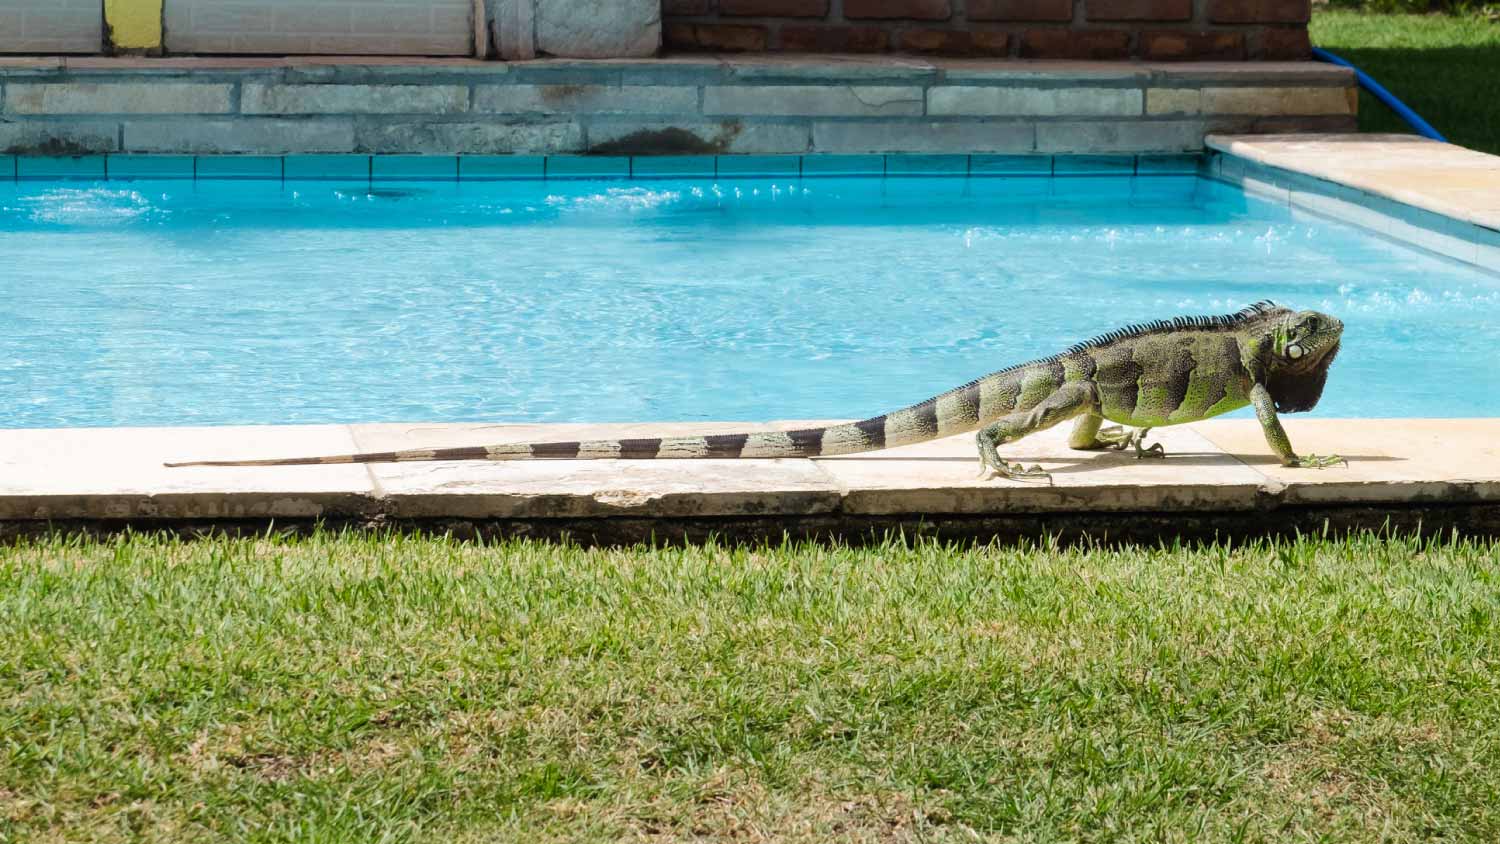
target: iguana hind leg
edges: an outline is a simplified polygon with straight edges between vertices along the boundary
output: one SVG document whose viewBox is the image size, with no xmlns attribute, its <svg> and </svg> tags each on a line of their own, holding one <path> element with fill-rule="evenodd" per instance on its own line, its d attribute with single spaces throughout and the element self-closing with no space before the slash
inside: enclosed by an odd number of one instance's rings
<svg viewBox="0 0 1500 844">
<path fill-rule="evenodd" d="M 998 454 L 997 447 L 1050 427 L 1087 411 L 1095 405 L 1094 392 L 1091 385 L 1082 382 L 1064 385 L 1030 410 L 1011 413 L 980 430 L 976 438 L 982 466 L 980 474 L 981 479 L 994 475 L 1015 480 L 1045 480 L 1050 483 L 1051 477 L 1038 466 L 1023 467 L 1019 464 L 1008 464 Z"/>
<path fill-rule="evenodd" d="M 1122 450 L 1133 446 L 1138 459 L 1165 457 L 1165 451 L 1158 442 L 1148 447 L 1143 446 L 1144 437 L 1152 428 L 1128 429 L 1117 425 L 1101 429 L 1103 418 L 1094 413 L 1079 417 L 1070 436 L 1069 447 L 1081 450 L 1093 450 L 1107 448 Z"/>
</svg>

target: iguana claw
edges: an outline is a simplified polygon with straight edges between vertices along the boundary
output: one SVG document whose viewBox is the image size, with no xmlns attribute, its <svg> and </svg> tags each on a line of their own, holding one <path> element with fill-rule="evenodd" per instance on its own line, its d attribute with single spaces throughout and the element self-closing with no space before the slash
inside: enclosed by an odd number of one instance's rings
<svg viewBox="0 0 1500 844">
<path fill-rule="evenodd" d="M 1143 447 L 1144 438 L 1151 429 L 1150 427 L 1128 430 L 1120 426 L 1111 426 L 1098 432 L 1095 437 L 1109 448 L 1120 451 L 1133 447 L 1137 459 L 1146 459 L 1162 458 L 1167 455 L 1160 443 L 1154 443 L 1148 447 Z"/>
<path fill-rule="evenodd" d="M 988 465 L 983 465 L 976 479 L 983 480 L 988 480 L 998 477 L 1020 481 L 1044 480 L 1051 486 L 1053 482 L 1051 475 L 1038 464 L 1028 467 L 1024 467 L 1018 463 L 1013 464 L 1002 462 L 999 468 Z"/>
<path fill-rule="evenodd" d="M 1337 455 L 1328 455 L 1324 456 L 1314 455 L 1302 455 L 1285 464 L 1289 467 L 1298 468 L 1312 468 L 1321 469 L 1340 465 L 1347 468 L 1349 464 L 1347 459 Z"/>
</svg>

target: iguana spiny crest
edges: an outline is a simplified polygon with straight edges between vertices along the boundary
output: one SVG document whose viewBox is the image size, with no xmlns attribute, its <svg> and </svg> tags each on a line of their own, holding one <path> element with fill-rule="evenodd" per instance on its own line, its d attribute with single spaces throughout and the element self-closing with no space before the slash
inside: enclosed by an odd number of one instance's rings
<svg viewBox="0 0 1500 844">
<path fill-rule="evenodd" d="M 1068 444 L 1076 449 L 1134 448 L 1138 457 L 1162 456 L 1161 446 L 1144 447 L 1141 440 L 1150 428 L 1201 420 L 1249 405 L 1254 407 L 1268 443 L 1286 466 L 1323 467 L 1342 461 L 1338 457 L 1297 456 L 1276 414 L 1311 410 L 1319 401 L 1344 328 L 1339 319 L 1314 311 L 1295 312 L 1265 300 L 1232 314 L 1168 319 L 1129 326 L 1080 343 L 1059 354 L 1003 369 L 909 407 L 857 422 L 790 431 L 534 443 L 374 452 L 339 456 L 177 463 L 169 466 L 253 466 L 465 460 L 745 458 L 788 458 L 845 455 L 901 446 L 976 430 L 982 473 L 1021 480 L 1048 478 L 1039 468 L 1005 463 L 997 447 L 1067 420 L 1076 420 Z"/>
</svg>

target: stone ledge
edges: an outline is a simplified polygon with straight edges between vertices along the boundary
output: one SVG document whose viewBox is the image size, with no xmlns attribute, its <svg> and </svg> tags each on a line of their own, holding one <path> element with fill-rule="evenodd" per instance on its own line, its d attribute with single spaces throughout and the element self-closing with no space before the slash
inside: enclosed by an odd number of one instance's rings
<svg viewBox="0 0 1500 844">
<path fill-rule="evenodd" d="M 930 520 L 986 518 L 1082 518 L 1114 513 L 1168 521 L 1237 513 L 1241 523 L 1277 522 L 1278 511 L 1310 507 L 1380 509 L 1465 507 L 1500 515 L 1500 420 L 1286 420 L 1292 441 L 1304 453 L 1343 453 L 1351 462 L 1347 468 L 1310 470 L 1284 469 L 1272 458 L 1254 420 L 1231 418 L 1155 431 L 1170 454 L 1166 460 L 1140 461 L 1118 452 L 1077 452 L 1066 449 L 1064 425 L 1003 448 L 1008 460 L 1040 464 L 1054 474 L 1055 486 L 977 478 L 972 437 L 961 436 L 883 452 L 819 460 L 583 461 L 465 462 L 251 468 L 164 469 L 163 460 L 336 454 L 357 450 L 764 428 L 751 424 L 517 425 L 384 425 L 211 428 L 0 430 L 0 522 L 15 524 L 53 521 L 204 522 L 241 519 L 507 520 L 518 523 L 558 523 L 570 519 L 627 519 L 643 525 L 686 519 L 818 520 L 825 525 L 915 514 Z"/>
<path fill-rule="evenodd" d="M 1250 162 L 1335 183 L 1453 219 L 1465 221 L 1495 231 L 1500 231 L 1500 157 L 1411 135 L 1337 134 L 1329 135 L 1251 136 L 1211 135 L 1206 138 L 1207 147 Z"/>
<path fill-rule="evenodd" d="M 1307 63 L 1159 67 L 1122 62 L 939 60 L 837 56 L 695 56 L 645 60 L 541 60 L 507 63 L 454 60 L 311 58 L 277 59 L 0 59 L 0 154 L 49 155 L 104 153 L 510 153 L 678 154 L 843 152 L 898 153 L 1198 152 L 1206 132 L 1343 130 L 1353 128 L 1354 87 L 1348 70 Z"/>
</svg>

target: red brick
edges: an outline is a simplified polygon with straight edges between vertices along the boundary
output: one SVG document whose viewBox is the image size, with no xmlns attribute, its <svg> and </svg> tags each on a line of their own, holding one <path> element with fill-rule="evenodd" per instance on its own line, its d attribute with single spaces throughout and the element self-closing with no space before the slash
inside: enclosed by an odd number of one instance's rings
<svg viewBox="0 0 1500 844">
<path fill-rule="evenodd" d="M 1022 58 L 1113 59 L 1127 58 L 1129 54 L 1129 34 L 1123 31 L 1103 30 L 1077 30 L 1060 28 L 1030 30 L 1024 33 L 1019 52 Z"/>
<path fill-rule="evenodd" d="M 1118 21 L 1131 20 L 1160 21 L 1173 21 L 1188 20 L 1192 14 L 1192 0 L 1085 0 L 1085 14 L 1088 20 Z"/>
<path fill-rule="evenodd" d="M 703 15 L 708 13 L 710 8 L 709 0 L 663 0 L 662 14 L 667 15 Z"/>
<path fill-rule="evenodd" d="M 1251 52 L 1251 58 L 1267 60 L 1305 60 L 1311 56 L 1311 47 L 1307 29 L 1300 27 L 1268 27 L 1261 31 L 1258 38 L 1253 39 L 1254 46 Z"/>
<path fill-rule="evenodd" d="M 902 31 L 900 39 L 900 49 L 909 52 L 972 56 L 1008 56 L 1009 38 L 1006 32 L 962 30 L 945 30 L 921 28 Z"/>
<path fill-rule="evenodd" d="M 1306 23 L 1310 18 L 1310 0 L 1210 0 L 1208 10 L 1209 20 L 1214 23 Z"/>
<path fill-rule="evenodd" d="M 883 29 L 872 27 L 830 27 L 784 26 L 780 32 L 779 49 L 795 52 L 882 52 L 888 49 L 890 41 L 889 34 Z"/>
<path fill-rule="evenodd" d="M 945 20 L 951 17 L 952 12 L 949 0 L 844 0 L 844 17 L 851 19 L 867 18 L 894 19 Z"/>
<path fill-rule="evenodd" d="M 1015 21 L 1071 21 L 1073 14 L 1073 0 L 968 0 L 966 15 L 969 21 L 987 21 L 992 20 Z"/>
<path fill-rule="evenodd" d="M 722 14 L 728 16 L 801 17 L 826 17 L 829 9 L 829 0 L 719 0 L 719 9 Z"/>
<path fill-rule="evenodd" d="M 1161 31 L 1140 33 L 1140 47 L 1142 57 L 1149 60 L 1243 60 L 1245 56 L 1245 40 L 1242 32 L 1207 32 Z"/>
<path fill-rule="evenodd" d="M 765 27 L 742 25 L 670 23 L 664 28 L 664 43 L 669 48 L 687 50 L 765 51 L 768 45 L 768 33 Z"/>
</svg>

